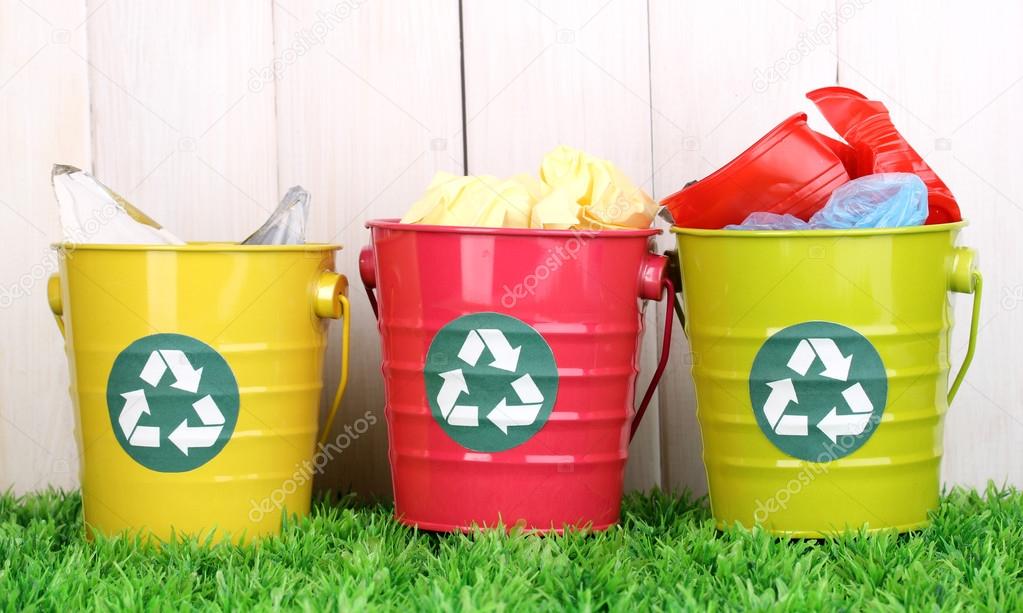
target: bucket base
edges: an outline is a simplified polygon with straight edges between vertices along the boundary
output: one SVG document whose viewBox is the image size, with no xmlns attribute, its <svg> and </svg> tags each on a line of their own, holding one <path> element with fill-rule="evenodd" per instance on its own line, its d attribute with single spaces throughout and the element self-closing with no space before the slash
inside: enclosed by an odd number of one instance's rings
<svg viewBox="0 0 1023 613">
<path fill-rule="evenodd" d="M 805 539 L 810 540 L 835 538 L 843 534 L 843 531 L 828 532 L 808 530 L 787 530 L 773 529 L 763 526 L 758 526 L 763 530 L 779 538 Z M 931 524 L 930 519 L 919 522 L 874 528 L 867 528 L 864 532 L 868 534 L 875 534 L 895 532 L 899 534 L 918 531 L 928 528 Z M 716 521 L 716 530 L 724 531 L 736 524 L 720 521 Z M 740 524 L 745 530 L 750 530 L 751 526 Z M 849 528 L 849 531 L 858 533 L 860 529 Z"/>
<path fill-rule="evenodd" d="M 402 517 L 395 514 L 394 519 L 405 526 L 424 531 L 450 533 L 461 533 L 466 534 L 481 530 L 492 530 L 497 528 L 493 526 L 469 526 L 454 524 L 447 524 L 428 522 L 419 522 Z M 581 527 L 573 526 L 564 526 L 560 528 L 522 528 L 522 533 L 539 535 L 552 534 L 561 535 L 568 531 L 602 532 L 616 525 L 618 521 L 592 526 Z M 504 526 L 505 532 L 510 532 L 517 527 L 521 526 L 521 523 Z"/>
</svg>

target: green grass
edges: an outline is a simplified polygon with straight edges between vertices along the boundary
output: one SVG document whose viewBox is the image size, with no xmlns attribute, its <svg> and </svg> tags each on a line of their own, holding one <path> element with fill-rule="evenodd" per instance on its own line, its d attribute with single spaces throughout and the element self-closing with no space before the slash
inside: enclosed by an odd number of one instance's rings
<svg viewBox="0 0 1023 613">
<path fill-rule="evenodd" d="M 1023 610 L 1023 493 L 991 488 L 984 494 L 956 489 L 946 496 L 930 528 L 913 536 L 850 534 L 832 541 L 784 541 L 758 531 L 716 531 L 702 502 L 658 493 L 627 498 L 621 527 L 603 533 L 542 537 L 487 532 L 442 536 L 407 529 L 392 521 L 387 507 L 360 508 L 319 503 L 311 517 L 286 527 L 282 536 L 251 547 L 178 543 L 155 549 L 123 538 L 87 542 L 82 538 L 79 496 L 50 491 L 25 497 L 0 496 L 0 605 L 6 610 L 144 609 L 173 611 L 193 609 L 416 610 L 607 610 L 635 612 L 646 609 L 783 610 Z"/>
</svg>

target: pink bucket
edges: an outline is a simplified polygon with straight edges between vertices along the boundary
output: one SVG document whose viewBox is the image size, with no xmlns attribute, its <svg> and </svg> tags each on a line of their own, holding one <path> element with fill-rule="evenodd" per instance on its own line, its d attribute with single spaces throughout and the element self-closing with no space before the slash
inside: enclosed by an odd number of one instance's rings
<svg viewBox="0 0 1023 613">
<path fill-rule="evenodd" d="M 667 258 L 650 252 L 650 239 L 658 230 L 584 232 L 405 225 L 391 220 L 368 221 L 373 241 L 360 256 L 360 272 L 379 322 L 390 457 L 397 519 L 427 530 L 455 531 L 501 524 L 536 531 L 561 531 L 570 525 L 602 530 L 618 522 L 628 446 L 667 362 L 673 309 L 667 309 L 662 349 L 657 369 L 638 409 L 633 409 L 645 301 L 673 295 L 672 283 L 665 276 Z"/>
</svg>

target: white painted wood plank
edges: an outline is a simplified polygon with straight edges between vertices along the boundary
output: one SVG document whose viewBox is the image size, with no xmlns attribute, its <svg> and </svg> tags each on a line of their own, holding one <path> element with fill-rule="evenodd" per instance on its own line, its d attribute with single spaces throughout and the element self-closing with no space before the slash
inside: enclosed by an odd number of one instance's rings
<svg viewBox="0 0 1023 613">
<path fill-rule="evenodd" d="M 511 175 L 523 172 L 537 173 L 542 156 L 559 144 L 571 145 L 613 162 L 649 192 L 651 171 L 647 14 L 643 5 L 625 0 L 575 0 L 568 2 L 490 2 L 471 0 L 464 2 L 465 69 L 468 169 L 473 174 Z M 661 483 L 657 429 L 658 407 L 653 403 L 631 448 L 626 478 L 628 488 L 646 489 Z M 637 392 L 640 396 L 655 365 L 657 335 L 656 308 L 647 309 L 645 337 Z"/>
<path fill-rule="evenodd" d="M 271 4 L 233 0 L 212 3 L 195 0 L 176 2 L 132 2 L 124 0 L 89 0 L 89 55 L 96 176 L 185 240 L 241 240 L 264 221 L 281 196 L 277 181 L 273 82 L 258 88 L 251 87 L 252 73 L 271 63 L 273 51 Z"/>
<path fill-rule="evenodd" d="M 1 0 L 0 5 L 0 141 L 5 145 L 0 151 L 0 224 L 4 229 L 4 253 L 0 263 L 0 407 L 0 490 L 12 487 L 17 494 L 52 486 L 69 488 L 76 487 L 78 462 L 73 435 L 73 420 L 62 341 L 46 302 L 46 278 L 56 270 L 56 256 L 47 246 L 59 238 L 59 227 L 49 179 L 51 165 L 57 161 L 88 167 L 90 162 L 87 69 L 77 54 L 85 53 L 85 2 L 81 1 L 41 1 L 29 3 Z"/>
<path fill-rule="evenodd" d="M 353 358 L 349 390 L 334 430 L 337 434 L 369 413 L 377 419 L 367 433 L 358 437 L 328 469 L 318 485 L 342 491 L 353 490 L 366 497 L 391 498 L 378 335 L 358 274 L 358 253 L 370 237 L 363 225 L 367 219 L 399 216 L 422 194 L 436 170 L 462 173 L 460 61 L 457 0 L 440 0 L 412 3 L 395 1 L 327 0 L 320 2 L 281 0 L 274 4 L 276 44 L 281 187 L 300 183 L 313 193 L 309 240 L 340 242 L 345 247 L 338 259 L 339 270 L 347 274 L 352 285 L 353 323 Z M 333 327 L 326 372 L 324 404 L 337 382 L 340 325 Z"/>
<path fill-rule="evenodd" d="M 717 2 L 650 0 L 654 191 L 659 200 L 675 192 L 690 180 L 703 177 L 729 161 L 790 114 L 810 108 L 803 93 L 834 82 L 836 61 L 835 3 L 816 0 L 753 3 L 736 0 Z M 702 460 L 702 445 L 695 413 L 695 397 L 689 370 L 693 359 L 681 331 L 677 327 L 672 359 L 660 392 L 663 477 L 666 488 L 688 488 L 698 494 L 706 493 L 706 478 Z M 668 239 L 661 243 L 668 247 L 674 242 Z"/>
<path fill-rule="evenodd" d="M 943 478 L 946 483 L 983 487 L 989 478 L 998 483 L 1023 484 L 1023 380 L 1014 374 L 1014 367 L 1023 360 L 1023 319 L 1019 318 L 1023 300 L 1023 251 L 1019 238 L 1023 231 L 1023 154 L 1019 146 L 1023 130 L 1023 62 L 1018 31 L 1023 21 L 1023 6 L 1008 1 L 988 4 L 918 1 L 871 3 L 840 29 L 840 82 L 886 103 L 898 128 L 951 188 L 971 224 L 963 233 L 961 243 L 978 248 L 986 284 L 977 357 L 946 420 Z M 970 314 L 970 297 L 956 297 L 956 327 L 950 361 L 956 369 L 964 353 Z"/>
</svg>

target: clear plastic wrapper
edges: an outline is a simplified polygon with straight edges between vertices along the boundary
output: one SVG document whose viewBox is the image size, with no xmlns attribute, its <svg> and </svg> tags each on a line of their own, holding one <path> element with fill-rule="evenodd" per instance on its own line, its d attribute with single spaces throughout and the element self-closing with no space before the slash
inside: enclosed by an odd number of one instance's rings
<svg viewBox="0 0 1023 613">
<path fill-rule="evenodd" d="M 309 193 L 300 186 L 292 186 L 282 199 L 275 210 L 263 225 L 241 243 L 247 245 L 282 245 L 305 244 L 305 233 L 311 197 Z"/>
<path fill-rule="evenodd" d="M 63 237 L 66 242 L 85 244 L 183 244 L 185 243 L 86 172 L 72 166 L 58 164 L 53 167 L 51 180 L 57 202 Z"/>
<path fill-rule="evenodd" d="M 805 221 L 789 214 L 780 214 L 769 212 L 753 212 L 740 224 L 734 224 L 725 226 L 725 230 L 802 230 L 811 229 L 811 226 Z"/>
</svg>

